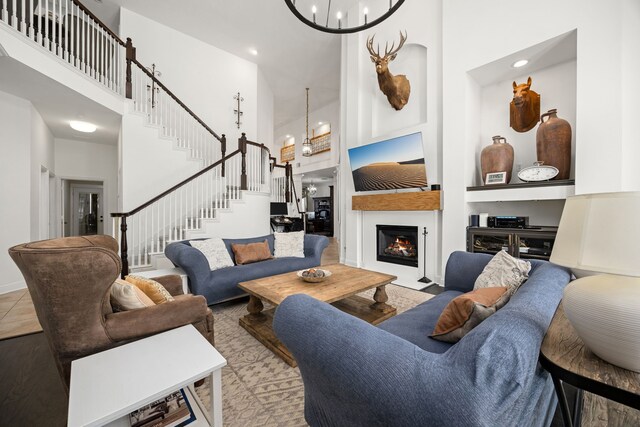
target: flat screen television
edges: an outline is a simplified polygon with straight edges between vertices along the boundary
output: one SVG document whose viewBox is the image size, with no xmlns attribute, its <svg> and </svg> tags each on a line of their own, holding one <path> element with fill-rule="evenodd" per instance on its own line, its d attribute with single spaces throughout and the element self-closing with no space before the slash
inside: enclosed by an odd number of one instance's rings
<svg viewBox="0 0 640 427">
<path fill-rule="evenodd" d="M 348 151 L 353 178 L 356 191 L 372 191 L 427 187 L 427 178 L 422 138 L 421 132 L 419 132 L 349 149 Z"/>
<path fill-rule="evenodd" d="M 287 216 L 288 214 L 288 207 L 286 202 L 271 202 L 270 207 L 270 215 L 273 216 Z"/>
</svg>

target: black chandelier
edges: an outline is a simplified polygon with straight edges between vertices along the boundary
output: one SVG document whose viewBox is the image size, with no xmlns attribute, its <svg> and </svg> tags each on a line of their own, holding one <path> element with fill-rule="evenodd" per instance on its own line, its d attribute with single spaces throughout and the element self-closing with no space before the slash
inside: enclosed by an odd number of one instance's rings
<svg viewBox="0 0 640 427">
<path fill-rule="evenodd" d="M 358 25 L 349 27 L 344 19 L 346 10 L 338 10 L 332 11 L 332 0 L 298 0 L 296 5 L 296 0 L 285 0 L 285 2 L 293 14 L 301 21 L 307 25 L 317 30 L 329 33 L 340 34 L 354 33 L 368 29 L 382 22 L 390 16 L 403 4 L 405 0 L 388 0 L 388 10 L 386 7 L 386 0 L 368 0 L 372 3 L 381 3 L 385 2 L 381 15 L 371 19 L 369 7 L 364 7 L 361 12 L 361 17 L 358 21 Z M 336 3 L 345 7 L 345 1 L 336 0 Z M 320 16 L 319 10 L 323 13 L 326 9 L 326 15 Z M 320 7 L 316 6 L 318 3 Z"/>
</svg>

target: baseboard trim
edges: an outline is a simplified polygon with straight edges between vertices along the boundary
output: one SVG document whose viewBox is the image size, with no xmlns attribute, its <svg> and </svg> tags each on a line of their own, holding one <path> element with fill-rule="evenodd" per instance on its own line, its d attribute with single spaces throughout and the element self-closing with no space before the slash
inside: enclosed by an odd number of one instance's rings
<svg viewBox="0 0 640 427">
<path fill-rule="evenodd" d="M 22 280 L 20 280 L 15 282 L 4 284 L 0 284 L 0 295 L 18 290 L 27 288 L 26 287 L 26 283 Z"/>
</svg>

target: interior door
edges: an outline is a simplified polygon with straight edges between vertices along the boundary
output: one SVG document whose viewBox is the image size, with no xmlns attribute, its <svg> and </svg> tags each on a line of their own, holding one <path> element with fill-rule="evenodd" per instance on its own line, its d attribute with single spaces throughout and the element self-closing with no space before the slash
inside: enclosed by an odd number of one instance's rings
<svg viewBox="0 0 640 427">
<path fill-rule="evenodd" d="M 71 236 L 79 236 L 104 234 L 103 217 L 103 190 L 102 186 L 77 185 L 71 185 Z"/>
</svg>

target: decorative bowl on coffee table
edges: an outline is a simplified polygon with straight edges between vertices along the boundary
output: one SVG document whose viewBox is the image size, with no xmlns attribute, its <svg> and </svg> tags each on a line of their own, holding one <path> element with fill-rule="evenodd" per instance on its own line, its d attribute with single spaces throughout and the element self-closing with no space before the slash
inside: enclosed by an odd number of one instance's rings
<svg viewBox="0 0 640 427">
<path fill-rule="evenodd" d="M 306 282 L 313 283 L 318 283 L 323 281 L 327 278 L 332 274 L 330 271 L 316 268 L 301 270 L 297 272 L 297 276 Z"/>
</svg>

